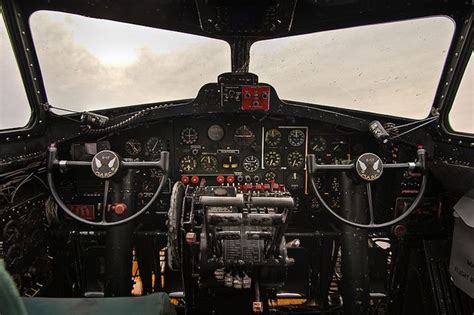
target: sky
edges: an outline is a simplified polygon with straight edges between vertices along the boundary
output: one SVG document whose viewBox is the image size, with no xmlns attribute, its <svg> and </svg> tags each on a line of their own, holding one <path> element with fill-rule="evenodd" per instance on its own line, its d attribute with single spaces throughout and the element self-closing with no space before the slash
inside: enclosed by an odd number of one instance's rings
<svg viewBox="0 0 474 315">
<path fill-rule="evenodd" d="M 428 115 L 454 29 L 453 22 L 446 17 L 432 18 L 333 31 L 259 42 L 252 46 L 250 70 L 260 76 L 260 81 L 272 84 L 281 98 L 424 119 Z M 203 84 L 216 81 L 218 74 L 230 71 L 230 48 L 226 42 L 197 36 L 60 13 L 42 11 L 35 14 L 29 19 L 49 101 L 52 105 L 79 111 L 194 97 Z M 0 81 L 0 128 L 20 126 L 27 122 L 29 115 L 16 73 L 14 58 L 10 52 L 4 28 L 0 32 L 0 60 L 0 76 L 12 79 Z M 474 132 L 473 89 L 473 70 L 471 65 L 463 84 L 463 90 L 453 109 L 455 118 L 451 122 L 456 129 Z"/>
</svg>

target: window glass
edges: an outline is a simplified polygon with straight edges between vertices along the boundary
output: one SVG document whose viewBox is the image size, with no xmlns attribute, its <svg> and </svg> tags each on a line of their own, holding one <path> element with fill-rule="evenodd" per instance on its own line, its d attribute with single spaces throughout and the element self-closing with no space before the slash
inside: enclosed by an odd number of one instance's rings
<svg viewBox="0 0 474 315">
<path fill-rule="evenodd" d="M 54 106 L 80 111 L 156 102 L 194 98 L 203 84 L 216 81 L 219 74 L 231 70 L 230 46 L 225 41 L 193 35 L 106 20 L 50 11 L 37 11 L 30 18 L 30 26 L 41 69 L 49 103 Z"/>
<path fill-rule="evenodd" d="M 259 75 L 260 81 L 272 84 L 282 99 L 332 106 L 418 119 L 426 117 L 432 105 L 453 34 L 455 25 L 450 18 L 442 16 L 409 20 L 329 31 L 261 41 L 254 43 L 251 48 L 250 71 Z"/>
<path fill-rule="evenodd" d="M 0 7 L 0 80 L 0 128 L 1 130 L 26 126 L 29 121 L 31 114 L 31 109 L 29 103 L 12 47 Z"/>
<path fill-rule="evenodd" d="M 455 98 L 453 105 L 449 114 L 449 121 L 452 129 L 458 132 L 469 133 L 474 134 L 474 73 L 473 58 L 471 53 L 471 57 L 466 68 Z"/>
</svg>

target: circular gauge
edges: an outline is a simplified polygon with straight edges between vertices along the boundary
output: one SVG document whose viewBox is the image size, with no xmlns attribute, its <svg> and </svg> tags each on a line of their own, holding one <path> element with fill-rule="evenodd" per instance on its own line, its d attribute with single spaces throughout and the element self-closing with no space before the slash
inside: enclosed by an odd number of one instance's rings
<svg viewBox="0 0 474 315">
<path fill-rule="evenodd" d="M 197 142 L 198 138 L 198 134 L 197 130 L 191 127 L 186 127 L 188 128 L 184 128 L 181 132 L 181 137 L 182 143 L 187 145 L 191 145 Z"/>
<path fill-rule="evenodd" d="M 322 152 L 326 150 L 327 146 L 327 142 L 325 138 L 321 136 L 318 136 L 311 139 L 310 146 L 311 150 L 315 152 Z"/>
<path fill-rule="evenodd" d="M 264 156 L 264 162 L 266 166 L 271 167 L 278 167 L 280 164 L 281 160 L 281 156 L 278 152 L 274 151 L 268 151 Z"/>
<path fill-rule="evenodd" d="M 269 145 L 270 146 L 277 146 L 281 141 L 281 132 L 277 129 L 270 129 L 265 132 L 265 143 Z"/>
<path fill-rule="evenodd" d="M 258 158 L 254 155 L 250 155 L 250 156 L 245 157 L 243 161 L 243 169 L 248 172 L 254 172 L 259 169 L 260 163 L 260 162 Z"/>
<path fill-rule="evenodd" d="M 299 129 L 294 129 L 290 131 L 288 135 L 288 141 L 290 145 L 296 147 L 300 146 L 304 143 L 305 139 L 305 135 L 303 131 Z"/>
<path fill-rule="evenodd" d="M 161 138 L 157 137 L 152 137 L 147 141 L 145 146 L 148 154 L 153 155 L 159 155 L 164 149 L 165 151 L 166 145 L 165 143 Z"/>
<path fill-rule="evenodd" d="M 135 156 L 139 154 L 142 150 L 142 146 L 141 142 L 136 139 L 128 139 L 125 144 L 125 148 L 126 152 L 132 156 Z"/>
<path fill-rule="evenodd" d="M 287 157 L 288 166 L 291 168 L 299 168 L 303 166 L 304 162 L 304 158 L 303 154 L 297 151 L 292 151 L 294 152 L 289 153 Z"/>
<path fill-rule="evenodd" d="M 197 161 L 196 160 L 193 156 L 189 155 L 186 155 L 181 158 L 179 166 L 180 166 L 180 171 L 185 172 L 191 172 L 195 169 L 197 165 Z"/>
<path fill-rule="evenodd" d="M 337 153 L 342 152 L 344 151 L 347 145 L 348 144 L 344 141 L 340 139 L 334 139 L 336 140 L 332 141 L 331 146 L 332 151 Z"/>
<path fill-rule="evenodd" d="M 251 145 L 254 141 L 255 139 L 255 135 L 253 131 L 248 127 L 244 125 L 236 129 L 235 133 L 234 134 L 234 139 L 236 143 L 237 144 L 241 146 L 247 146 Z"/>
<path fill-rule="evenodd" d="M 217 170 L 218 162 L 217 158 L 215 156 L 211 155 L 205 155 L 201 157 L 200 162 L 202 169 L 207 172 L 212 172 Z"/>
<path fill-rule="evenodd" d="M 293 190 L 295 190 L 303 188 L 304 181 L 303 176 L 298 173 L 294 172 L 290 174 L 287 179 L 287 185 L 288 189 Z"/>
<path fill-rule="evenodd" d="M 277 176 L 275 172 L 269 171 L 271 172 L 267 172 L 264 176 L 264 178 L 266 182 L 270 182 L 276 180 Z"/>
<path fill-rule="evenodd" d="M 216 142 L 222 140 L 224 136 L 224 130 L 222 126 L 216 124 L 209 127 L 207 133 L 209 139 Z"/>
</svg>

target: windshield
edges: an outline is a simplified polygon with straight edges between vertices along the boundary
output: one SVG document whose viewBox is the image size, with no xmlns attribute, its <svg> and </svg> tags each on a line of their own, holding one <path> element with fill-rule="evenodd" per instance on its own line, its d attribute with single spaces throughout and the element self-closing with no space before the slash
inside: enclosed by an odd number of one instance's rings
<svg viewBox="0 0 474 315">
<path fill-rule="evenodd" d="M 38 56 L 49 103 L 54 106 L 80 111 L 146 103 L 194 98 L 203 84 L 216 81 L 218 75 L 231 70 L 230 46 L 224 41 L 188 34 L 139 26 L 63 13 L 48 11 L 37 11 L 30 17 L 30 24 L 34 43 Z"/>
<path fill-rule="evenodd" d="M 283 99 L 352 109 L 418 119 L 425 117 L 429 114 L 454 31 L 454 23 L 449 17 L 435 17 L 359 27 L 255 42 L 251 47 L 250 60 L 250 71 L 259 74 L 259 81 L 269 83 L 275 87 L 279 95 Z"/>
</svg>

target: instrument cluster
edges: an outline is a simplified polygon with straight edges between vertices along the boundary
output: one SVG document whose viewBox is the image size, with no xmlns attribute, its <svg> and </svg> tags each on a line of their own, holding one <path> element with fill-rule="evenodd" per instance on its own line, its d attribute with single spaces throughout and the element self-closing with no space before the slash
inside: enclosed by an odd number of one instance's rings
<svg viewBox="0 0 474 315">
<path fill-rule="evenodd" d="M 171 185 L 178 180 L 191 185 L 229 185 L 242 186 L 257 185 L 262 188 L 274 184 L 283 185 L 295 198 L 297 207 L 301 210 L 305 208 L 317 211 L 321 209 L 318 200 L 312 195 L 306 170 L 306 155 L 311 153 L 316 155 L 319 163 L 331 164 L 340 163 L 351 158 L 352 148 L 352 136 L 335 131 L 331 125 L 325 124 L 314 125 L 313 121 L 298 121 L 282 119 L 258 119 L 244 115 L 224 115 L 217 117 L 212 116 L 192 119 L 175 119 L 166 123 L 152 124 L 142 128 L 129 130 L 118 135 L 111 140 L 112 147 L 124 158 L 143 160 L 157 160 L 161 151 L 166 150 L 170 151 L 171 171 Z M 338 178 L 328 173 L 318 180 L 327 203 L 337 209 L 340 203 Z M 141 175 L 141 185 L 140 200 L 146 202 L 147 198 L 156 187 L 156 178 L 161 175 L 151 170 Z"/>
</svg>

